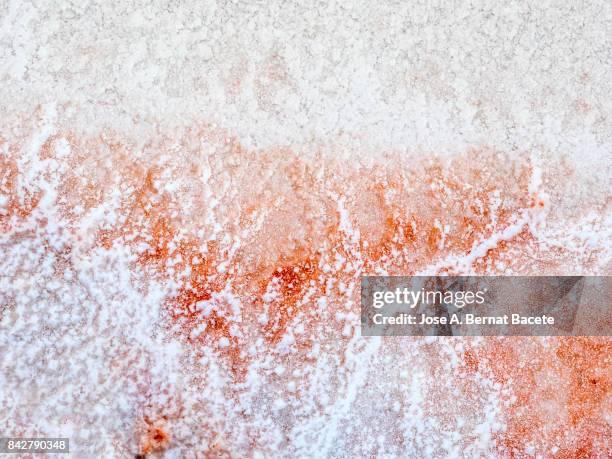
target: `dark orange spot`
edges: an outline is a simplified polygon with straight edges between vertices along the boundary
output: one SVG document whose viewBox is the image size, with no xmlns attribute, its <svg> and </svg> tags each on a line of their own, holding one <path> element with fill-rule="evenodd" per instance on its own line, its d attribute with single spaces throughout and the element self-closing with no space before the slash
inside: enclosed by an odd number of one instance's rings
<svg viewBox="0 0 612 459">
<path fill-rule="evenodd" d="M 268 321 L 264 328 L 268 340 L 273 343 L 277 343 L 283 336 L 288 325 L 300 310 L 298 303 L 308 289 L 317 287 L 318 268 L 317 263 L 313 257 L 308 257 L 296 263 L 278 267 L 273 273 L 271 277 L 262 281 L 260 287 L 262 298 L 262 305 L 265 300 L 265 296 L 270 290 L 274 298 L 267 303 L 268 307 Z"/>
<path fill-rule="evenodd" d="M 463 360 L 465 365 L 466 371 L 469 373 L 475 373 L 478 369 L 479 365 L 478 360 L 475 354 L 472 350 L 469 349 L 464 352 L 463 356 Z"/>
<path fill-rule="evenodd" d="M 170 437 L 163 429 L 159 427 L 155 427 L 151 426 L 147 431 L 143 440 L 142 453 L 146 455 L 155 452 L 159 452 L 164 450 L 168 445 L 170 441 Z"/>
<path fill-rule="evenodd" d="M 439 250 L 438 245 L 442 238 L 441 231 L 436 227 L 432 227 L 428 233 L 427 240 L 427 244 L 431 252 L 436 252 Z"/>
</svg>

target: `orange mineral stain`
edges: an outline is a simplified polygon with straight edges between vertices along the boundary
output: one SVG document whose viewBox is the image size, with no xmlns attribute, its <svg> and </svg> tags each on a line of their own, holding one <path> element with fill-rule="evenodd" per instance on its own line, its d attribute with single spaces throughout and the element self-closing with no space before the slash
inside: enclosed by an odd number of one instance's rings
<svg viewBox="0 0 612 459">
<path fill-rule="evenodd" d="M 44 144 L 40 156 L 53 157 L 58 138 L 70 138 L 72 167 L 61 178 L 60 189 L 69 197 L 59 206 L 76 233 L 80 216 L 110 199 L 109 183 L 121 187 L 113 218 L 85 229 L 95 234 L 95 245 L 111 252 L 116 243 L 128 247 L 134 255 L 134 268 L 168 287 L 159 323 L 196 355 L 211 348 L 229 370 L 234 384 L 242 384 L 254 357 L 250 350 L 254 346 L 273 356 L 286 336 L 302 335 L 289 361 L 297 369 L 313 356 L 306 354 L 325 333 L 341 343 L 353 336 L 350 327 L 345 334 L 338 318 L 358 311 L 358 280 L 361 275 L 409 275 L 439 264 L 446 273 L 459 268 L 444 260 L 467 256 L 483 241 L 495 241 L 468 267 L 480 274 L 496 273 L 499 264 L 516 267 L 518 273 L 529 262 L 534 239 L 528 224 L 521 223 L 527 214 L 546 208 L 546 201 L 530 190 L 531 164 L 524 158 L 510 161 L 506 156 L 484 149 L 467 151 L 450 159 L 405 160 L 399 155 L 381 165 L 368 161 L 342 162 L 327 154 L 303 156 L 286 148 L 252 152 L 222 130 L 206 127 L 186 131 L 177 146 L 171 138 L 145 145 L 148 156 L 142 162 L 130 159 L 130 145 L 106 137 L 80 142 L 72 135 L 56 135 Z M 514 395 L 506 401 L 506 430 L 495 437 L 500 453 L 523 458 L 532 449 L 545 456 L 554 450 L 555 457 L 594 457 L 611 434 L 605 415 L 610 409 L 610 343 L 596 338 L 561 338 L 548 341 L 486 338 L 482 347 L 469 347 L 462 355 L 461 376 L 486 375 Z M 0 190 L 9 197 L 0 218 L 3 233 L 20 224 L 39 204 L 43 191 L 33 189 L 19 199 L 16 192 L 17 150 L 9 145 L 10 155 L 0 156 Z M 143 438 L 141 450 L 144 455 L 164 450 L 171 441 L 165 428 L 149 425 Z M 117 162 L 100 163 L 89 169 L 82 167 L 84 149 L 109 153 Z M 495 237 L 516 224 L 518 230 L 503 239 Z"/>
<path fill-rule="evenodd" d="M 505 431 L 498 435 L 498 447 L 500 452 L 511 457 L 524 457 L 536 454 L 563 458 L 578 457 L 584 458 L 601 457 L 601 453 L 608 448 L 607 443 L 611 430 L 605 416 L 611 409 L 610 391 L 612 383 L 612 367 L 610 363 L 611 344 L 606 338 L 566 337 L 541 339 L 537 338 L 493 338 L 478 350 L 473 349 L 465 353 L 464 362 L 468 371 L 481 371 L 485 374 L 489 374 L 511 394 L 507 400 L 508 408 L 505 414 L 507 426 Z"/>
<path fill-rule="evenodd" d="M 163 451 L 168 445 L 170 441 L 170 437 L 162 428 L 158 427 L 150 426 L 147 431 L 143 439 L 142 454 L 147 455 L 152 453 L 159 452 Z"/>
<path fill-rule="evenodd" d="M 276 269 L 271 278 L 261 282 L 260 287 L 261 296 L 259 301 L 266 303 L 268 319 L 264 327 L 266 338 L 272 344 L 277 343 L 283 336 L 289 323 L 300 310 L 300 301 L 304 296 L 307 290 L 318 287 L 318 275 L 317 260 L 308 257 L 295 264 L 289 264 Z M 268 302 L 265 298 L 270 286 L 277 294 Z"/>
</svg>

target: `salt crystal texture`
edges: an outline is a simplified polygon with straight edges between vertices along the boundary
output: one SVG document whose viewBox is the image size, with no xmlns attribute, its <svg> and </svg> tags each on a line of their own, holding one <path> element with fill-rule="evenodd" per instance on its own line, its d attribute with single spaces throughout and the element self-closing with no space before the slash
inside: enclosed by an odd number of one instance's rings
<svg viewBox="0 0 612 459">
<path fill-rule="evenodd" d="M 0 432 L 17 437 L 69 437 L 72 457 L 610 457 L 611 344 L 608 337 L 426 337 L 361 337 L 358 282 L 363 275 L 463 274 L 496 275 L 610 275 L 612 135 L 607 23 L 612 6 L 604 2 L 580 6 L 561 1 L 552 8 L 534 2 L 496 7 L 475 1 L 446 5 L 351 2 L 228 4 L 208 2 L 78 5 L 42 1 L 35 5 L 8 1 L 1 8 L 0 133 Z M 579 310 L 573 327 L 577 333 L 610 308 Z"/>
</svg>

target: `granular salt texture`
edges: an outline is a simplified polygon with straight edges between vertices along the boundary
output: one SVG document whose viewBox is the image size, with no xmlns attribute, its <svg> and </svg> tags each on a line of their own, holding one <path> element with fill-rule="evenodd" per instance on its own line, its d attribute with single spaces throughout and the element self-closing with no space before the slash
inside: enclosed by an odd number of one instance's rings
<svg viewBox="0 0 612 459">
<path fill-rule="evenodd" d="M 582 272 L 605 273 L 610 249 L 602 242 L 587 256 L 581 248 L 602 236 L 605 218 L 578 208 L 570 221 L 555 216 L 555 166 L 548 163 L 546 178 L 530 156 L 514 158 L 488 149 L 471 150 L 447 160 L 433 157 L 412 162 L 390 154 L 384 163 L 370 159 L 346 164 L 323 151 L 313 156 L 298 155 L 287 149 L 251 151 L 218 127 L 195 127 L 176 139 L 150 139 L 137 151 L 132 143 L 109 136 L 81 138 L 54 124 L 57 114 L 47 106 L 32 134 L 19 143 L 3 142 L 2 274 L 2 417 L 3 429 L 19 435 L 70 436 L 75 453 L 110 456 L 153 454 L 177 457 L 192 454 L 241 456 L 245 454 L 336 457 L 412 455 L 434 457 L 469 455 L 597 455 L 609 450 L 609 344 L 606 339 L 360 338 L 358 285 L 360 275 L 438 272 L 465 274 L 571 272 L 579 259 Z M 564 414 L 552 423 L 551 413 Z"/>
<path fill-rule="evenodd" d="M 420 273 L 574 275 L 610 274 L 611 219 L 609 198 L 612 104 L 609 53 L 611 3 L 536 2 L 496 5 L 486 2 L 387 2 L 165 2 L 0 2 L 0 430 L 11 435 L 69 435 L 74 457 L 369 457 L 610 457 L 610 352 L 607 338 L 360 338 L 357 288 L 360 275 Z M 581 306 L 573 325 L 578 334 L 608 310 Z"/>
</svg>

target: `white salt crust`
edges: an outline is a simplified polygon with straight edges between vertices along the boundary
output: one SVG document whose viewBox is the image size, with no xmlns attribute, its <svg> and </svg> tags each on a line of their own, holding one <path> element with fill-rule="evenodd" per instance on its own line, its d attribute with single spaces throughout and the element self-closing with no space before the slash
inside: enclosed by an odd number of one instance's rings
<svg viewBox="0 0 612 459">
<path fill-rule="evenodd" d="M 316 309 L 334 325 L 318 330 L 318 344 L 300 366 L 290 359 L 304 328 L 299 314 L 274 349 L 259 341 L 251 343 L 247 380 L 236 384 L 221 351 L 231 345 L 225 337 L 196 351 L 165 327 L 163 304 L 177 287 L 134 267 L 135 249 L 119 240 L 108 250 L 93 246 L 94 229 L 118 222 L 121 193 L 115 189 L 106 201 L 70 222 L 59 212 L 59 181 L 68 168 L 69 138 L 59 142 L 51 157 L 43 157 L 41 147 L 52 134 L 66 132 L 91 137 L 114 131 L 139 154 L 147 140 L 161 136 L 172 138 L 188 127 L 212 123 L 227 130 L 249 150 L 288 146 L 298 152 L 326 151 L 348 160 L 355 155 L 380 158 L 385 152 L 449 156 L 482 146 L 509 153 L 530 152 L 543 177 L 533 174 L 529 193 L 543 197 L 549 194 L 556 207 L 522 213 L 505 229 L 479 242 L 467 256 L 455 254 L 426 268 L 423 273 L 451 267 L 468 273 L 475 258 L 527 226 L 543 247 L 562 247 L 576 257 L 570 273 L 610 274 L 611 219 L 608 203 L 612 152 L 612 114 L 609 18 L 612 12 L 611 2 L 529 2 L 501 6 L 479 1 L 436 6 L 430 2 L 319 2 L 316 6 L 295 2 L 267 2 L 263 5 L 205 1 L 170 4 L 155 2 L 22 2 L 11 0 L 0 3 L 0 137 L 19 146 L 17 194 L 43 190 L 43 199 L 28 218 L 0 235 L 0 431 L 20 435 L 70 436 L 73 457 L 128 457 L 139 452 L 142 418 L 164 412 L 171 441 L 163 457 L 176 458 L 216 447 L 237 457 L 321 457 L 392 456 L 437 457 L 495 456 L 495 435 L 505 429 L 505 403 L 513 397 L 485 374 L 463 375 L 460 360 L 466 346 L 486 346 L 485 340 L 359 338 L 356 308 L 336 313 L 325 295 L 316 298 Z M 572 173 L 561 188 L 547 183 L 549 159 L 567 161 Z M 359 240 L 341 195 L 334 198 L 348 246 Z M 360 269 L 339 258 L 328 270 L 350 270 L 356 280 Z M 163 181 L 168 192 L 181 193 L 181 178 Z M 206 226 L 224 232 L 213 211 L 204 217 Z M 469 398 L 456 397 L 458 381 L 473 389 Z M 527 451 L 547 457 L 554 451 L 535 444 Z M 351 299 L 359 284 L 345 285 L 344 296 Z M 242 306 L 226 291 L 223 298 L 239 311 Z M 8 197 L 0 194 L 0 215 L 8 207 Z M 214 190 L 203 198 L 215 201 Z M 195 328 L 193 339 L 205 333 Z M 543 348 L 555 343 L 541 339 Z"/>
</svg>

